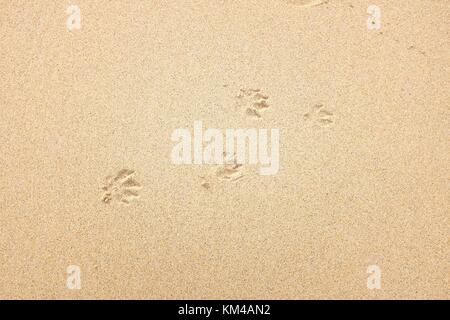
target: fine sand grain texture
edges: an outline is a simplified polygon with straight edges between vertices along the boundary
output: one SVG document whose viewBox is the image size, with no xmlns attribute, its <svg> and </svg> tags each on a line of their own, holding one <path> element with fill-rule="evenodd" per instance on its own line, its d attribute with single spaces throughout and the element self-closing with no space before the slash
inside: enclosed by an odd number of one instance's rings
<svg viewBox="0 0 450 320">
<path fill-rule="evenodd" d="M 449 299 L 450 127 L 450 2 L 446 0 L 363 1 L 359 0 L 300 1 L 290 0 L 221 0 L 113 1 L 99 0 L 49 1 L 0 0 L 0 299 L 92 299 L 313 299 Z M 201 120 L 204 128 L 238 128 L 279 129 L 279 173 L 272 175 L 259 175 L 259 165 L 238 162 L 235 154 L 226 154 L 224 164 L 200 165 L 177 165 L 171 162 L 172 134 L 178 127 L 193 130 L 194 122 Z M 68 31 L 68 6 L 79 6 L 81 26 Z M 381 288 L 367 289 L 368 282 L 370 265 L 381 270 Z M 368 7 L 373 4 L 381 9 L 381 28 L 370 28 Z M 73 278 L 77 266 L 81 273 Z"/>
</svg>

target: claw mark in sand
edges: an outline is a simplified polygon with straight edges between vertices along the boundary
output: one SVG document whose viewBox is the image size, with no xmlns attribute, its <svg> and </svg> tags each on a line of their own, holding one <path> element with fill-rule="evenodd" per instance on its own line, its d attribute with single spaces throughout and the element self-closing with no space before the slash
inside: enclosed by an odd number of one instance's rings
<svg viewBox="0 0 450 320">
<path fill-rule="evenodd" d="M 231 181 L 236 181 L 242 178 L 244 175 L 242 171 L 242 164 L 238 164 L 236 159 L 236 155 L 234 154 L 231 156 L 227 156 L 225 152 L 224 154 L 225 158 L 225 162 L 223 166 L 219 167 L 216 171 L 216 175 L 220 180 Z"/>
<path fill-rule="evenodd" d="M 135 181 L 133 177 L 135 173 L 135 171 L 127 169 L 122 169 L 115 175 L 106 177 L 106 184 L 101 188 L 104 192 L 102 199 L 102 202 L 109 203 L 113 200 L 117 201 L 124 204 L 128 204 L 135 199 L 139 198 L 139 192 L 142 188 L 141 184 Z"/>
<path fill-rule="evenodd" d="M 216 181 L 223 182 L 221 181 L 229 182 L 233 182 L 237 181 L 241 179 L 245 176 L 242 164 L 237 163 L 236 155 L 234 154 L 230 156 L 224 153 L 225 158 L 224 160 L 225 164 L 215 167 L 212 174 L 208 174 L 206 175 L 200 176 L 201 180 L 201 186 L 209 191 L 213 185 Z"/>
<path fill-rule="evenodd" d="M 257 118 L 261 118 L 261 111 L 265 110 L 265 109 L 269 108 L 267 101 L 269 98 L 269 96 L 262 94 L 260 89 L 241 89 L 239 95 L 236 96 L 238 106 L 245 108 L 245 112 L 247 116 Z"/>
<path fill-rule="evenodd" d="M 205 176 L 200 176 L 201 182 L 201 186 L 206 189 L 209 190 L 211 187 L 211 183 L 209 177 Z"/>
<path fill-rule="evenodd" d="M 325 127 L 329 126 L 334 122 L 333 117 L 333 113 L 329 111 L 326 110 L 322 104 L 316 104 L 312 109 L 311 111 L 305 114 L 304 115 L 304 119 L 312 122 L 321 126 Z"/>
</svg>

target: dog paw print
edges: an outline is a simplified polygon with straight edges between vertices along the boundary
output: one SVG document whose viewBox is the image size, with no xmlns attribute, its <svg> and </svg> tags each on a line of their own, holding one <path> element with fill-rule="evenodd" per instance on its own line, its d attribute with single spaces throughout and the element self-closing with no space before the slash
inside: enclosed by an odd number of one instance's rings
<svg viewBox="0 0 450 320">
<path fill-rule="evenodd" d="M 211 177 L 205 176 L 200 176 L 201 182 L 201 184 L 200 184 L 204 189 L 209 190 L 210 190 L 212 186 L 212 182 L 210 178 Z"/>
<path fill-rule="evenodd" d="M 239 95 L 236 96 L 237 102 L 240 107 L 245 108 L 245 112 L 247 116 L 255 118 L 262 118 L 261 112 L 270 107 L 266 101 L 270 98 L 266 95 L 262 94 L 260 89 L 241 89 Z"/>
<path fill-rule="evenodd" d="M 330 126 L 334 122 L 333 117 L 333 113 L 325 109 L 323 105 L 322 104 L 318 104 L 314 106 L 313 106 L 312 110 L 304 115 L 304 119 L 307 120 L 324 127 Z"/>
<path fill-rule="evenodd" d="M 219 180 L 230 181 L 236 181 L 240 179 L 245 175 L 242 171 L 242 164 L 238 163 L 237 162 L 236 155 L 234 154 L 231 156 L 225 156 L 224 164 L 216 170 L 216 175 Z"/>
<path fill-rule="evenodd" d="M 128 204 L 135 199 L 139 198 L 139 191 L 143 188 L 133 177 L 136 171 L 125 169 L 119 171 L 116 175 L 106 177 L 106 182 L 102 189 L 104 192 L 102 202 L 109 203 L 113 200 L 120 202 L 118 203 Z"/>
<path fill-rule="evenodd" d="M 200 176 L 201 181 L 201 185 L 204 189 L 209 190 L 212 188 L 215 183 L 224 181 L 233 182 L 237 181 L 244 177 L 244 169 L 242 164 L 237 163 L 236 155 L 227 156 L 224 152 L 224 164 L 219 166 L 215 167 L 212 173 L 206 175 Z"/>
</svg>

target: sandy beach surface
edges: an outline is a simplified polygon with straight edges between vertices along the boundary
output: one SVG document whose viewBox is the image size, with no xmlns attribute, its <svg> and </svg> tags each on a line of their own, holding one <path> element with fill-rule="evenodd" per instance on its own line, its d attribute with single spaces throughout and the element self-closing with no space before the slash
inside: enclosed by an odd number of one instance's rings
<svg viewBox="0 0 450 320">
<path fill-rule="evenodd" d="M 284 0 L 52 1 L 1 1 L 0 11 L 0 299 L 440 299 L 449 299 L 450 123 L 450 2 L 445 0 L 334 0 L 322 1 Z M 279 130 L 279 171 L 272 175 L 259 175 L 258 165 L 178 165 L 171 162 L 172 134 L 177 128 L 193 129 L 194 121 L 201 121 L 205 129 L 254 128 Z M 371 4 L 380 9 L 380 26 L 372 29 L 368 24 Z M 370 266 L 378 266 L 381 288 L 369 289 Z M 79 8 L 80 28 L 69 29 L 72 8 Z"/>
</svg>

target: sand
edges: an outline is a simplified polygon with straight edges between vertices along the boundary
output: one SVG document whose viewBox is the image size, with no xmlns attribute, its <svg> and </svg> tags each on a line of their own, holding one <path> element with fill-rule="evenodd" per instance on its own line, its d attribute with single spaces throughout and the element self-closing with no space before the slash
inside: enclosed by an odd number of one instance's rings
<svg viewBox="0 0 450 320">
<path fill-rule="evenodd" d="M 449 219 L 450 3 L 445 0 L 372 1 L 330 0 L 317 5 L 314 1 L 236 0 L 104 1 L 34 1 L 0 1 L 0 283 L 0 299 L 431 299 L 449 299 Z M 170 161 L 172 132 L 178 128 L 192 128 L 195 120 L 210 128 L 276 128 L 280 130 L 280 168 L 278 174 L 262 176 L 254 165 L 175 165 Z M 67 30 L 67 6 L 74 4 L 81 9 L 81 29 Z M 381 29 L 369 29 L 367 8 L 373 3 L 381 9 Z M 375 265 L 381 270 L 381 288 L 367 289 L 368 267 Z M 79 290 L 67 286 L 68 266 L 80 267 Z M 238 97 L 247 91 L 250 103 Z"/>
</svg>

